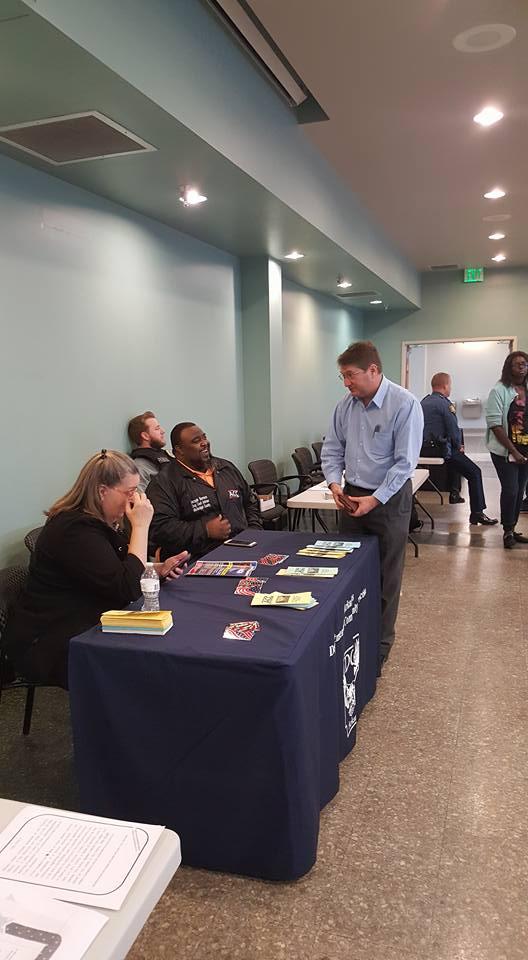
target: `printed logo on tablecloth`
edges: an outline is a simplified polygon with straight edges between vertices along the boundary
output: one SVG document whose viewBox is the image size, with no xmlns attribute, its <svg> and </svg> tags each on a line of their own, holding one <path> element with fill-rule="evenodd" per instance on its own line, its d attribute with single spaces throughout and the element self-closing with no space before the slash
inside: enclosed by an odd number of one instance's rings
<svg viewBox="0 0 528 960">
<path fill-rule="evenodd" d="M 353 593 L 345 602 L 343 608 L 343 621 L 340 628 L 333 636 L 333 641 L 329 647 L 329 657 L 335 656 L 337 645 L 343 639 L 346 627 L 351 623 L 358 612 L 361 602 L 367 595 L 367 588 L 364 587 L 356 599 Z"/>
<path fill-rule="evenodd" d="M 348 738 L 357 723 L 356 702 L 356 681 L 359 669 L 360 657 L 360 639 L 359 634 L 355 634 L 352 640 L 352 644 L 344 651 L 343 658 L 343 687 L 345 730 Z"/>
</svg>

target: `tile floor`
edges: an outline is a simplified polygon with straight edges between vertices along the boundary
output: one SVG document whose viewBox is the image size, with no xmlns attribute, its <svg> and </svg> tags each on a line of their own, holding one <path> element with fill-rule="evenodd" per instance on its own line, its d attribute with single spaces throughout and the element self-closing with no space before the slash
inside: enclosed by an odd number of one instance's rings
<svg viewBox="0 0 528 960">
<path fill-rule="evenodd" d="M 181 867 L 128 956 L 131 960 L 382 960 L 525 960 L 528 956 L 528 826 L 524 822 L 527 796 L 528 714 L 526 645 L 528 628 L 524 610 L 528 565 L 528 546 L 504 552 L 500 528 L 468 528 L 468 505 L 441 507 L 436 494 L 423 494 L 438 523 L 435 532 L 420 532 L 420 557 L 415 559 L 409 547 L 398 626 L 398 638 L 373 700 L 362 714 L 356 748 L 342 767 L 340 793 L 322 813 L 318 861 L 309 875 L 292 884 L 268 883 Z M 65 698 L 59 693 L 40 696 L 33 735 L 24 743 L 19 735 L 20 709 L 12 700 L 0 706 L 0 794 L 72 807 L 76 801 Z M 498 515 L 497 482 L 486 479 L 489 514 Z"/>
</svg>

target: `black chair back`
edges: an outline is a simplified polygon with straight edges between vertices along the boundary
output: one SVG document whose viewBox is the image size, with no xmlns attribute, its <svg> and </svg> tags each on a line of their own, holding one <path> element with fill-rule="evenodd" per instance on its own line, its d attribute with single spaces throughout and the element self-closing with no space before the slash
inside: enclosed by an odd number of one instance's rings
<svg viewBox="0 0 528 960">
<path fill-rule="evenodd" d="M 253 478 L 254 485 L 258 487 L 258 492 L 265 494 L 273 493 L 278 480 L 277 470 L 273 460 L 264 459 L 249 462 L 248 468 Z"/>
<path fill-rule="evenodd" d="M 0 650 L 2 637 L 12 609 L 17 602 L 25 586 L 27 579 L 27 567 L 20 565 L 13 565 L 0 570 Z"/>
<path fill-rule="evenodd" d="M 322 472 L 316 468 L 312 458 L 312 455 L 308 447 L 296 448 L 292 456 L 299 475 L 303 475 L 300 481 L 300 490 L 304 490 L 317 483 L 321 482 L 324 478 Z"/>
<path fill-rule="evenodd" d="M 315 456 L 315 466 L 320 468 L 321 462 L 321 455 L 323 443 L 321 440 L 317 442 L 313 442 L 311 446 Z"/>
<path fill-rule="evenodd" d="M 10 616 L 23 590 L 27 580 L 27 567 L 20 565 L 13 565 L 0 570 L 0 696 L 3 689 L 9 686 L 15 677 L 14 670 L 5 653 L 3 647 L 2 638 Z"/>
<path fill-rule="evenodd" d="M 23 689 L 27 690 L 23 726 L 23 734 L 27 736 L 30 732 L 35 689 L 38 686 L 47 686 L 48 684 L 30 681 L 23 677 L 17 676 L 2 647 L 2 637 L 12 611 L 19 599 L 27 581 L 27 567 L 20 565 L 14 565 L 0 570 L 0 699 L 3 691 L 14 689 Z"/>
<path fill-rule="evenodd" d="M 43 525 L 29 531 L 24 538 L 24 543 L 30 553 L 33 553 L 39 536 L 43 529 Z"/>
<path fill-rule="evenodd" d="M 299 476 L 299 488 L 298 493 L 303 492 L 310 487 L 313 486 L 316 481 L 311 477 L 310 472 L 313 466 L 311 456 L 307 459 L 305 454 L 306 448 L 298 448 L 292 453 L 292 457 L 294 464 Z"/>
<path fill-rule="evenodd" d="M 261 512 L 261 518 L 264 529 L 282 529 L 287 520 L 287 508 L 281 503 L 283 492 L 274 462 L 266 459 L 249 462 L 248 467 L 254 481 L 253 488 L 257 495 L 265 495 L 274 494 L 275 505 L 269 509 Z"/>
</svg>

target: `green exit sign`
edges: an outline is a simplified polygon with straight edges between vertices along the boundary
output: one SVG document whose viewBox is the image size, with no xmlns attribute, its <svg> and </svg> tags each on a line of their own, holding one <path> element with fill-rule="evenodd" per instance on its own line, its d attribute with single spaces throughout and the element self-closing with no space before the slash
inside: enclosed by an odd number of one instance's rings
<svg viewBox="0 0 528 960">
<path fill-rule="evenodd" d="M 484 267 L 469 267 L 464 269 L 464 283 L 484 282 Z"/>
</svg>

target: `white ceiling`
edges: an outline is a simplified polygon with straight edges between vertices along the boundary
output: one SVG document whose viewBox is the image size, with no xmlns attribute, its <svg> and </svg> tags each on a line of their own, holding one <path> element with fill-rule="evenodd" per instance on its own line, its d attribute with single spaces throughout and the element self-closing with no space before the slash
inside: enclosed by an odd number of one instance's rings
<svg viewBox="0 0 528 960">
<path fill-rule="evenodd" d="M 248 0 L 251 7 L 331 119 L 303 127 L 305 133 L 359 197 L 395 243 L 419 269 L 446 263 L 494 266 L 490 258 L 499 251 L 508 254 L 506 264 L 528 264 L 528 0 L 323 0 Z M 510 44 L 492 52 L 461 54 L 451 43 L 456 34 L 478 25 L 499 23 L 513 26 L 518 34 Z M 500 107 L 505 117 L 499 124 L 483 130 L 471 118 L 488 102 Z M 498 184 L 508 191 L 506 199 L 491 201 L 481 195 Z M 496 224 L 483 221 L 483 216 L 510 213 L 509 221 Z M 500 242 L 487 240 L 488 234 L 500 228 L 508 237 Z"/>
</svg>

